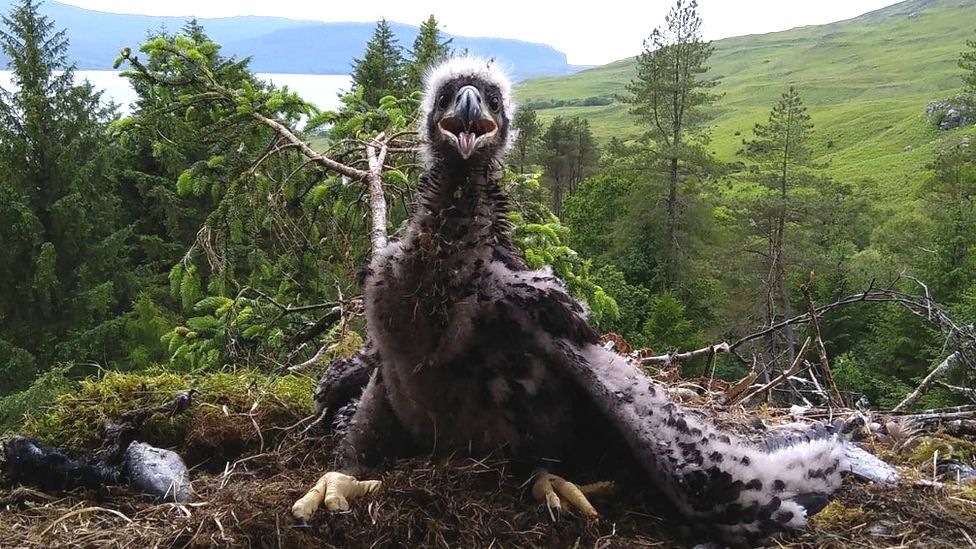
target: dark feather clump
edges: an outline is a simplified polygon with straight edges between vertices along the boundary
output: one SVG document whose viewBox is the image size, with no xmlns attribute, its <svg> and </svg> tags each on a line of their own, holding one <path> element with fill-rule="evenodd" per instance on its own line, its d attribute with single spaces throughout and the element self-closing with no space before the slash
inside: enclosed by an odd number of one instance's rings
<svg viewBox="0 0 976 549">
<path fill-rule="evenodd" d="M 95 488 L 119 483 L 120 472 L 117 466 L 111 466 L 90 455 L 75 457 L 69 455 L 62 449 L 47 445 L 35 439 L 15 435 L 2 443 L 6 460 L 4 466 L 5 475 L 13 481 L 35 486 L 48 490 L 69 490 L 79 488 Z"/>
</svg>

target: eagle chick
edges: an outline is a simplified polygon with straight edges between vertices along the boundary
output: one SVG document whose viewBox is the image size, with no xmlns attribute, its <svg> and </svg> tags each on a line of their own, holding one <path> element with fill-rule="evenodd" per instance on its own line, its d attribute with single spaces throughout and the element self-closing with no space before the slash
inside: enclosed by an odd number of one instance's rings
<svg viewBox="0 0 976 549">
<path fill-rule="evenodd" d="M 743 544 L 804 525 L 840 484 L 844 460 L 843 441 L 828 427 L 787 445 L 758 446 L 719 429 L 670 401 L 665 390 L 625 359 L 601 347 L 583 308 L 550 273 L 531 270 L 512 240 L 506 198 L 502 188 L 503 158 L 515 133 L 510 127 L 513 106 L 509 81 L 493 63 L 468 56 L 449 60 L 428 73 L 419 129 L 424 165 L 414 212 L 400 238 L 374 254 L 364 288 L 368 342 L 357 356 L 332 363 L 315 394 L 317 410 L 330 422 L 338 412 L 344 417 L 340 454 L 341 473 L 357 478 L 382 461 L 412 452 L 504 455 L 522 464 L 587 462 L 595 451 L 620 452 L 640 467 L 681 513 L 728 543 Z M 299 519 L 307 519 L 322 497 L 292 509 Z M 323 493 L 329 488 L 323 483 L 313 490 Z"/>
</svg>

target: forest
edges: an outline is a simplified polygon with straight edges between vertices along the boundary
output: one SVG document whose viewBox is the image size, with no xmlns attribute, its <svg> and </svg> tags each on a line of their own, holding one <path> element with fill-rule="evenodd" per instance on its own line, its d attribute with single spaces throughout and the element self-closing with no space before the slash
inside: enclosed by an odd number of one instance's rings
<svg viewBox="0 0 976 549">
<path fill-rule="evenodd" d="M 261 82 L 244 59 L 227 57 L 195 19 L 180 29 L 152 31 L 144 42 L 123 47 L 116 62 L 139 96 L 127 114 L 103 102 L 98 90 L 76 77 L 66 51 L 70 33 L 39 13 L 37 1 L 23 0 L 1 19 L 0 47 L 9 58 L 15 87 L 0 94 L 0 432 L 27 434 L 70 449 L 97 446 L 103 421 L 135 407 L 159 404 L 183 389 L 199 393 L 193 418 L 151 420 L 146 437 L 161 446 L 180 447 L 187 462 L 215 474 L 249 451 L 261 455 L 286 440 L 309 452 L 292 427 L 310 415 L 312 390 L 331 359 L 353 354 L 366 341 L 361 275 L 373 252 L 398 235 L 411 211 L 421 169 L 415 130 L 424 72 L 457 52 L 431 15 L 413 44 L 399 44 L 386 21 L 379 21 L 368 44 L 351 68 L 353 85 L 337 111 L 321 111 L 291 91 Z M 710 150 L 711 109 L 723 93 L 722 78 L 705 77 L 714 46 L 702 39 L 696 2 L 677 0 L 667 19 L 649 33 L 626 95 L 583 99 L 580 105 L 624 104 L 640 136 L 597 138 L 585 116 L 543 118 L 535 108 L 570 105 L 531 101 L 518 108 L 512 121 L 519 134 L 508 156 L 506 179 L 515 239 L 532 268 L 550 268 L 590 311 L 590 321 L 606 339 L 662 379 L 774 385 L 753 405 L 902 411 L 971 410 L 976 400 L 976 154 L 969 135 L 947 134 L 896 205 L 859 180 L 838 178 L 811 153 L 825 142 L 804 102 L 804 89 L 784 81 L 780 96 L 740 139 L 734 162 L 721 160 Z M 958 44 L 958 92 L 930 124 L 940 124 L 950 110 L 976 123 L 976 40 Z M 805 373 L 789 383 L 774 383 L 780 374 L 802 364 Z"/>
</svg>

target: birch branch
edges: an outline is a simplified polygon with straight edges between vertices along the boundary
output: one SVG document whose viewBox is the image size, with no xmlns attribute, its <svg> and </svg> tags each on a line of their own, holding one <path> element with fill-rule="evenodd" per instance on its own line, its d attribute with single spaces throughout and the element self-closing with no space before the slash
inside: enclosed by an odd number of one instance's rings
<svg viewBox="0 0 976 549">
<path fill-rule="evenodd" d="M 369 170 L 365 178 L 369 194 L 369 206 L 371 218 L 371 228 L 370 235 L 372 252 L 376 252 L 386 246 L 388 241 L 387 230 L 387 204 L 384 196 L 381 176 L 388 150 L 385 132 L 382 132 L 366 146 L 366 152 Z"/>
<path fill-rule="evenodd" d="M 976 401 L 976 389 L 958 386 L 949 384 L 941 381 L 936 381 L 938 385 L 958 394 L 964 395 L 973 400 Z"/>
<path fill-rule="evenodd" d="M 683 353 L 671 353 L 663 355 L 641 358 L 640 365 L 662 364 L 668 366 L 674 363 L 692 360 L 704 356 L 710 356 L 719 353 L 727 353 L 731 350 L 729 344 L 725 343 L 720 343 L 696 350 Z"/>
<path fill-rule="evenodd" d="M 912 405 L 938 380 L 944 376 L 961 361 L 961 355 L 959 350 L 950 355 L 940 364 L 928 374 L 914 391 L 896 406 L 892 410 L 892 412 L 899 412 Z"/>
</svg>

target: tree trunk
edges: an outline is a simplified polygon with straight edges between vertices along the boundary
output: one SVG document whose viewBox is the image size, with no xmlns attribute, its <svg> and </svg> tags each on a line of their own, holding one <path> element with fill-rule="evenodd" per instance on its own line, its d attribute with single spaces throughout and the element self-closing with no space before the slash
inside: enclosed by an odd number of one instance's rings
<svg viewBox="0 0 976 549">
<path fill-rule="evenodd" d="M 778 281 L 782 308 L 785 318 L 792 318 L 793 314 L 788 290 L 786 285 L 784 256 L 785 252 L 785 223 L 787 215 L 788 203 L 787 189 L 792 121 L 792 109 L 788 117 L 787 132 L 784 147 L 780 182 L 781 200 L 778 214 L 774 258 L 776 262 L 776 280 Z M 787 325 L 784 333 L 786 340 L 788 363 L 792 364 L 795 358 L 796 342 L 792 326 Z"/>
<path fill-rule="evenodd" d="M 784 318 L 793 318 L 793 313 L 789 293 L 785 283 L 785 272 L 781 272 L 779 277 L 780 281 L 780 288 Z M 791 325 L 787 325 L 784 330 L 784 334 L 786 339 L 786 346 L 788 361 L 791 365 L 795 359 L 796 354 L 795 335 Z"/>
<path fill-rule="evenodd" d="M 670 160 L 669 187 L 669 192 L 667 202 L 666 237 L 667 261 L 667 278 L 669 285 L 674 281 L 676 273 L 677 253 L 676 231 L 677 217 L 678 158 L 673 156 Z"/>
</svg>

